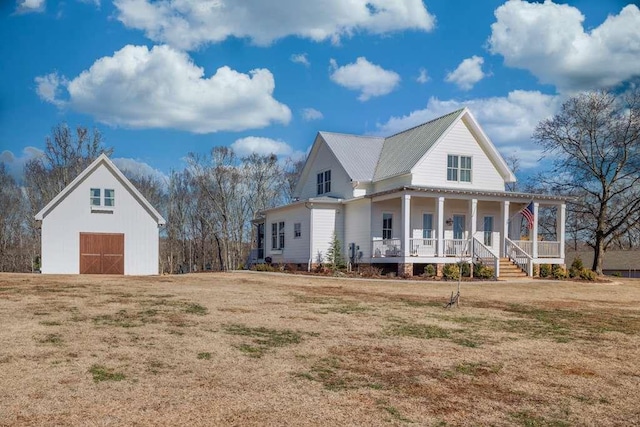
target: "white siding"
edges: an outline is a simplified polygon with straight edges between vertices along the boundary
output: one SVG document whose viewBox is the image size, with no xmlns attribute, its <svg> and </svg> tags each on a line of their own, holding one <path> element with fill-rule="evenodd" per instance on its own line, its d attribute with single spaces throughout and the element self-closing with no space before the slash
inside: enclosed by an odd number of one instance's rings
<svg viewBox="0 0 640 427">
<path fill-rule="evenodd" d="M 353 242 L 360 247 L 359 251 L 363 252 L 362 262 L 367 262 L 371 255 L 371 199 L 362 199 L 345 204 L 345 229 L 344 233 L 345 237 L 344 242 L 346 256 L 348 259 L 348 245 Z"/>
<path fill-rule="evenodd" d="M 124 273 L 128 275 L 147 275 L 158 274 L 159 239 L 157 222 L 111 172 L 105 165 L 101 164 L 94 172 L 90 174 L 56 206 L 42 220 L 42 272 L 49 274 L 79 274 L 79 236 L 80 232 L 93 233 L 124 233 L 125 248 L 124 261 Z M 92 213 L 90 205 L 90 188 L 115 189 L 115 207 L 112 213 Z"/>
<path fill-rule="evenodd" d="M 413 170 L 412 184 L 422 186 L 443 187 L 467 189 L 504 191 L 504 180 L 489 158 L 466 125 L 460 119 L 439 143 L 430 150 L 422 160 L 417 163 Z M 447 158 L 449 154 L 453 155 L 472 156 L 472 183 L 447 181 Z"/>
<path fill-rule="evenodd" d="M 339 208 L 335 207 L 319 208 L 314 208 L 312 211 L 313 234 L 312 255 L 312 259 L 314 263 L 318 262 L 318 258 L 322 257 L 324 262 L 333 237 L 334 231 L 341 243 L 343 255 L 346 254 L 344 235 L 344 226 L 343 214 L 341 210 L 344 206 Z"/>
<path fill-rule="evenodd" d="M 329 169 L 331 170 L 331 193 L 320 195 L 346 199 L 353 197 L 353 190 L 350 178 L 325 143 L 320 142 L 314 157 L 310 159 L 312 164 L 307 165 L 309 172 L 306 180 L 301 184 L 300 199 L 305 200 L 314 197 L 318 197 L 317 190 L 317 174 Z"/>
<path fill-rule="evenodd" d="M 265 221 L 265 256 L 271 257 L 273 263 L 293 263 L 298 264 L 302 263 L 306 264 L 309 260 L 310 238 L 310 210 L 303 204 L 298 204 L 268 212 Z M 281 251 L 272 249 L 272 223 L 278 223 L 281 221 L 285 221 L 285 248 Z M 301 238 L 294 238 L 294 223 L 301 223 Z"/>
<path fill-rule="evenodd" d="M 372 208 L 372 225 L 371 223 L 372 238 L 381 239 L 382 237 L 383 213 L 389 213 L 393 214 L 392 221 L 392 238 L 398 239 L 402 237 L 402 230 L 401 205 L 400 198 L 396 198 L 373 203 Z"/>
<path fill-rule="evenodd" d="M 412 179 L 410 174 L 394 177 L 375 182 L 374 189 L 374 193 L 395 189 L 402 187 L 411 185 L 411 181 Z"/>
</svg>

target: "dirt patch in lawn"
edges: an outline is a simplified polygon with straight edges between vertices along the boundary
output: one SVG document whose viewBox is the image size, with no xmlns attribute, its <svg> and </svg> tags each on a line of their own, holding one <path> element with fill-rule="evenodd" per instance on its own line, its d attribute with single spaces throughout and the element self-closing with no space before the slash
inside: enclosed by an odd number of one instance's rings
<svg viewBox="0 0 640 427">
<path fill-rule="evenodd" d="M 640 380 L 637 352 L 640 347 L 640 281 L 625 280 L 604 284 L 546 281 L 463 283 L 461 305 L 452 309 L 443 309 L 454 285 L 445 282 L 377 281 L 250 273 L 228 273 L 155 277 L 0 275 L 0 425 L 297 425 L 558 425 L 629 425 L 640 419 L 637 398 Z"/>
</svg>

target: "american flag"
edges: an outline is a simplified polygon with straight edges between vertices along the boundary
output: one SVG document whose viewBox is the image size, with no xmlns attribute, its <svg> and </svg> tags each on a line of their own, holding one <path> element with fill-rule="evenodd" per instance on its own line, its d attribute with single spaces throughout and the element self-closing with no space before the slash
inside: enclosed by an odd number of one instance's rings
<svg viewBox="0 0 640 427">
<path fill-rule="evenodd" d="M 532 229 L 534 224 L 534 207 L 533 202 L 530 202 L 530 204 L 520 211 L 523 217 L 527 220 L 529 229 Z"/>
</svg>

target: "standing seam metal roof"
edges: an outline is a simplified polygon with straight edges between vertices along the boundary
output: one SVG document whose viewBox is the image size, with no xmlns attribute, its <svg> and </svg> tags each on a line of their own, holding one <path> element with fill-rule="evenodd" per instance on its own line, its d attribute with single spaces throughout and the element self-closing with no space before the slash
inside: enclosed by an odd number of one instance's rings
<svg viewBox="0 0 640 427">
<path fill-rule="evenodd" d="M 373 177 L 380 155 L 384 142 L 384 138 L 380 137 L 372 137 L 351 135 L 327 132 L 320 132 L 320 135 L 340 162 L 345 170 L 352 180 L 357 181 L 371 181 Z"/>
<path fill-rule="evenodd" d="M 465 109 L 461 109 L 415 127 L 396 134 L 386 138 L 373 179 L 378 180 L 408 173 L 460 115 Z"/>
<path fill-rule="evenodd" d="M 361 136 L 327 132 L 318 132 L 353 181 L 375 181 L 408 173 L 453 123 L 464 112 L 463 108 L 386 138 L 381 137 Z"/>
</svg>

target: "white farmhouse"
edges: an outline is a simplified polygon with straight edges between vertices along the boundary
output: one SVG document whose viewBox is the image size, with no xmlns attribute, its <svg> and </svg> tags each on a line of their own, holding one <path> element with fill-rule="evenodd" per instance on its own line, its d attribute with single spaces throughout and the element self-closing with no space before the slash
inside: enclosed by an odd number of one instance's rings
<svg viewBox="0 0 640 427">
<path fill-rule="evenodd" d="M 42 257 L 41 272 L 48 274 L 103 274 L 156 275 L 159 269 L 159 226 L 165 225 L 165 220 L 111 161 L 104 153 L 97 158 L 34 217 L 41 222 Z"/>
<path fill-rule="evenodd" d="M 482 130 L 469 110 L 465 108 L 386 138 L 319 132 L 307 159 L 294 194 L 298 202 L 265 211 L 257 221 L 257 248 L 252 253 L 250 262 L 263 262 L 303 264 L 310 268 L 324 259 L 334 233 L 342 243 L 346 261 L 355 264 L 397 264 L 399 274 L 422 273 L 426 264 L 435 264 L 440 272 L 444 264 L 465 260 L 472 262 L 480 261 L 493 267 L 497 276 L 506 276 L 508 272 L 533 275 L 534 264 L 564 264 L 565 197 L 507 192 L 504 185 L 516 180 L 496 148 Z M 551 240 L 539 241 L 538 222 L 540 208 L 556 208 L 556 236 Z M 528 205 L 533 214 L 530 235 L 521 237 L 521 211 Z"/>
</svg>

